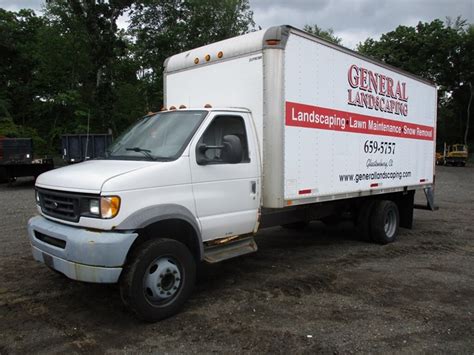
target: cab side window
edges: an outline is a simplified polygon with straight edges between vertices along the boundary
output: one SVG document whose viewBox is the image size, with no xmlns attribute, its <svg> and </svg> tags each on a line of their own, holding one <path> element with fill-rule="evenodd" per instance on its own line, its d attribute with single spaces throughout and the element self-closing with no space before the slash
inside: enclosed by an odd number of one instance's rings
<svg viewBox="0 0 474 355">
<path fill-rule="evenodd" d="M 247 136 L 243 118 L 239 116 L 217 116 L 208 127 L 200 140 L 198 144 L 204 144 L 207 146 L 221 146 L 223 142 L 223 137 L 227 135 L 234 135 L 240 138 L 242 149 L 242 161 L 239 163 L 246 163 L 250 162 L 249 156 Z M 221 158 L 222 149 L 208 149 L 203 153 L 210 164 L 226 164 Z"/>
</svg>

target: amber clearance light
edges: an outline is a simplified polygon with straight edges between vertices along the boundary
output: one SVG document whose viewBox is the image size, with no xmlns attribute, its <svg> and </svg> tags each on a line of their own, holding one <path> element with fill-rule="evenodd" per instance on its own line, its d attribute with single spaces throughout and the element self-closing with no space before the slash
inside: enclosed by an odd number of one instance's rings
<svg viewBox="0 0 474 355">
<path fill-rule="evenodd" d="M 270 40 L 266 40 L 266 44 L 269 45 L 278 45 L 280 42 L 280 40 L 274 39 L 268 39 Z"/>
</svg>

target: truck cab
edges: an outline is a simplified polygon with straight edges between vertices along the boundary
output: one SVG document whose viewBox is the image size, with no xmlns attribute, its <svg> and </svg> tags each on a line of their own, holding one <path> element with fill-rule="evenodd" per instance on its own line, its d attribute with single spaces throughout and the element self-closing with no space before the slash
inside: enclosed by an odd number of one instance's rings
<svg viewBox="0 0 474 355">
<path fill-rule="evenodd" d="M 133 266 L 146 268 L 149 274 L 145 282 L 145 293 L 141 295 L 141 305 L 162 304 L 186 294 L 186 288 L 181 287 L 184 277 L 193 284 L 195 264 L 206 258 L 206 246 L 219 241 L 248 236 L 257 228 L 260 204 L 260 179 L 261 163 L 251 113 L 244 109 L 222 109 L 200 108 L 164 111 L 143 117 L 117 139 L 108 152 L 107 157 L 62 168 L 41 175 L 36 182 L 36 199 L 40 216 L 32 218 L 29 223 L 29 235 L 35 259 L 75 280 L 90 282 L 113 283 L 128 279 L 126 275 L 138 273 Z M 160 236 L 160 252 L 167 249 L 165 244 L 179 250 L 178 256 L 150 259 L 147 266 L 133 264 L 125 268 L 136 252 L 154 248 Z M 123 298 L 134 298 L 135 283 L 140 281 L 128 281 L 122 291 Z M 149 310 L 137 309 L 137 313 L 147 316 Z M 256 251 L 254 243 L 247 250 Z M 159 312 L 159 319 L 169 313 Z"/>
</svg>

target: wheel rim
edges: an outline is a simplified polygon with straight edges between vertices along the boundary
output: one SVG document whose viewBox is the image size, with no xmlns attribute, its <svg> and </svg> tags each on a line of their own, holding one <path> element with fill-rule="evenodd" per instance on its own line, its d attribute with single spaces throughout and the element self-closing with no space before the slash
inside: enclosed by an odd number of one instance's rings
<svg viewBox="0 0 474 355">
<path fill-rule="evenodd" d="M 174 298 L 178 292 L 182 284 L 182 274 L 178 265 L 175 259 L 170 257 L 159 257 L 152 262 L 147 268 L 143 281 L 143 292 L 148 301 L 154 304 L 166 303 Z"/>
<path fill-rule="evenodd" d="M 388 238 L 392 238 L 394 236 L 396 229 L 397 224 L 397 220 L 395 212 L 393 210 L 389 210 L 385 218 L 384 229 L 385 233 Z"/>
</svg>

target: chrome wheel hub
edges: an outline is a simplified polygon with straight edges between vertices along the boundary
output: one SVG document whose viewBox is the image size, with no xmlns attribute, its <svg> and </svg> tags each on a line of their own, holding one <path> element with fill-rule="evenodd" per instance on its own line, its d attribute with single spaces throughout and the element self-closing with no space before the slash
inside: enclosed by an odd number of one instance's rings
<svg viewBox="0 0 474 355">
<path fill-rule="evenodd" d="M 155 303 L 165 301 L 172 298 L 178 291 L 182 282 L 182 276 L 175 260 L 170 257 L 161 257 L 154 260 L 148 267 L 143 282 L 143 286 L 145 295 L 148 300 Z"/>
<path fill-rule="evenodd" d="M 394 211 L 390 210 L 387 214 L 385 219 L 384 228 L 385 233 L 388 238 L 392 238 L 394 235 L 396 230 L 397 220 L 396 215 Z"/>
</svg>

